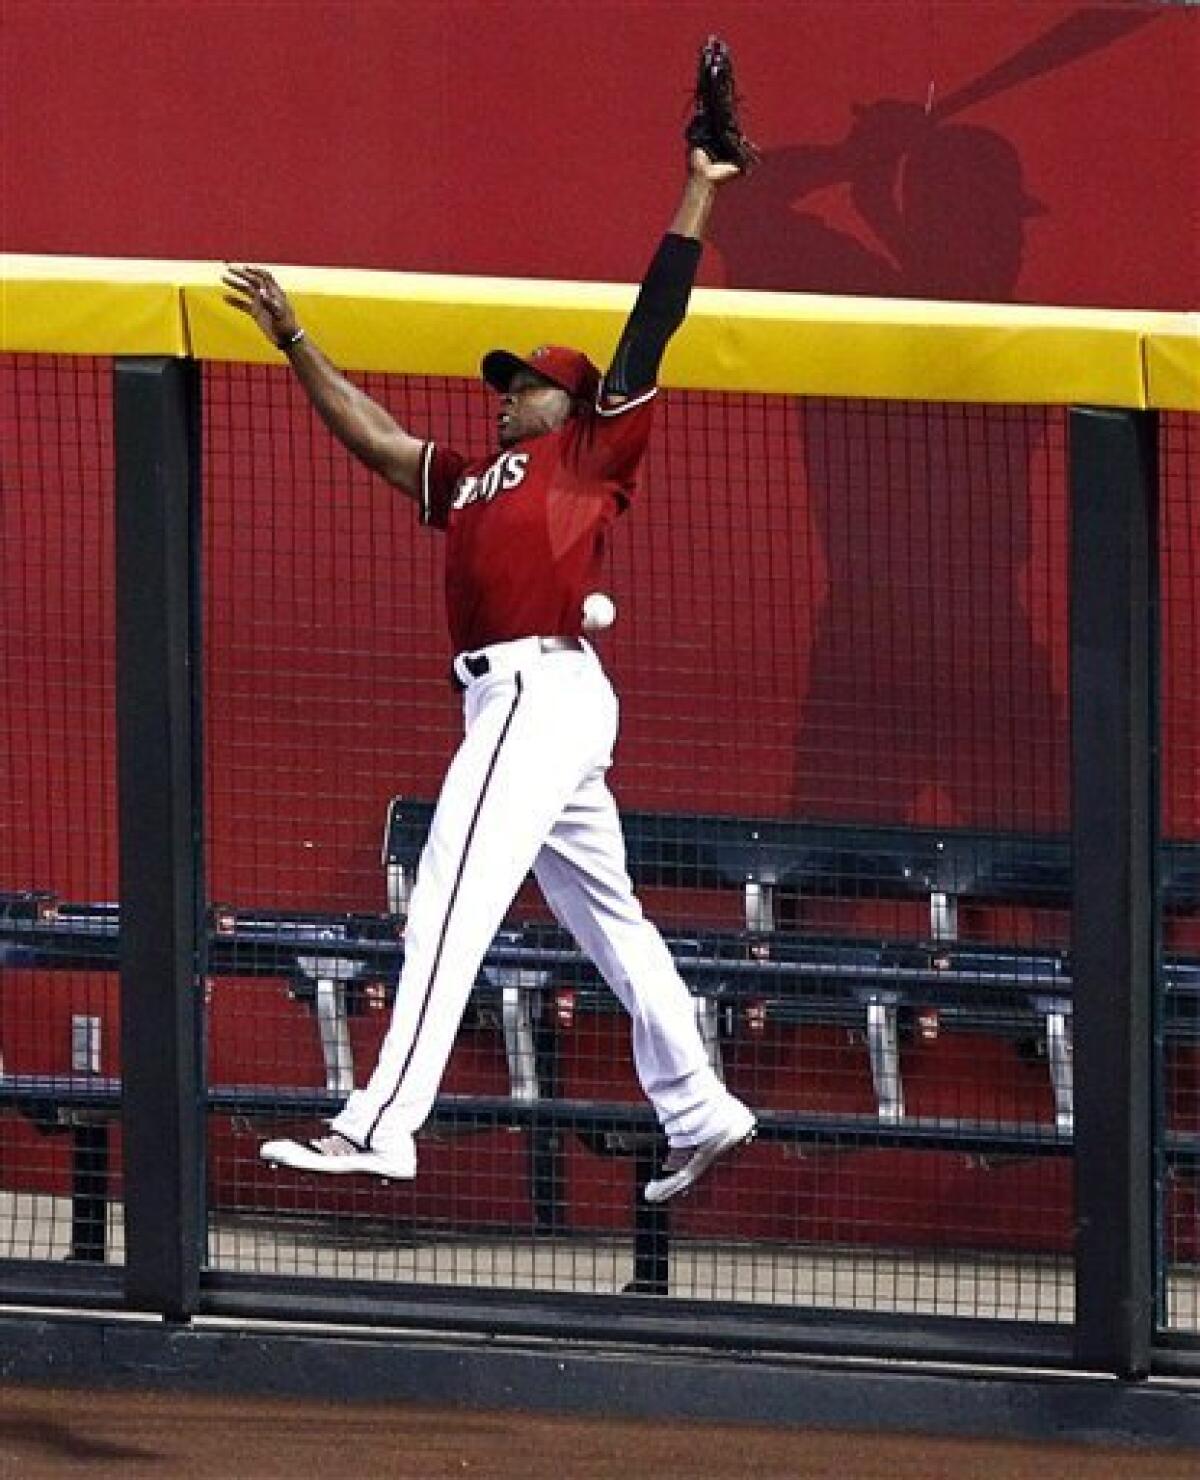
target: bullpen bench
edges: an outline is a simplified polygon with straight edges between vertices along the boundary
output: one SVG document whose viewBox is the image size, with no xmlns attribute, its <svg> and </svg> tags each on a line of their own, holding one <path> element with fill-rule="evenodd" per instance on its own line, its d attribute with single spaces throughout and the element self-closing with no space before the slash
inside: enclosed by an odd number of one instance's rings
<svg viewBox="0 0 1200 1480">
<path fill-rule="evenodd" d="M 1070 908 L 1069 846 L 1063 838 L 897 827 L 868 827 L 633 812 L 624 816 L 630 874 L 640 888 L 737 890 L 744 927 L 663 932 L 696 1002 L 698 1020 L 715 1069 L 723 1073 L 722 1042 L 751 1013 L 782 1024 L 844 1025 L 865 1035 L 877 1105 L 875 1115 L 763 1113 L 761 1137 L 804 1144 L 945 1149 L 983 1156 L 1062 1155 L 1072 1146 L 1070 961 L 1066 951 L 979 944 L 958 938 L 960 904 Z M 562 1098 L 553 1017 L 580 1010 L 617 1011 L 613 998 L 571 940 L 553 926 L 529 924 L 501 930 L 487 954 L 472 996 L 473 1010 L 492 1016 L 503 1033 L 509 1078 L 506 1098 L 440 1096 L 433 1115 L 436 1126 L 525 1128 L 531 1135 L 535 1213 L 539 1227 L 553 1228 L 559 1175 L 555 1162 L 556 1132 L 568 1129 L 594 1148 L 633 1153 L 635 1289 L 665 1290 L 667 1211 L 645 1206 L 638 1193 L 662 1149 L 649 1109 Z M 348 1025 L 369 987 L 392 993 L 402 959 L 403 920 L 431 805 L 394 798 L 388 810 L 383 849 L 387 913 L 320 914 L 213 906 L 207 918 L 207 976 L 282 977 L 316 1015 L 325 1072 L 324 1089 L 209 1086 L 209 1110 L 264 1119 L 332 1115 L 355 1083 Z M 1055 1125 L 923 1119 L 906 1114 L 900 1060 L 901 1024 L 917 1008 L 935 1009 L 944 1028 L 1038 1038 L 1045 1046 L 1055 1104 Z M 120 1084 L 99 1078 L 87 1021 L 73 1024 L 72 1075 L 0 1075 L 0 1102 L 74 1135 L 73 1248 L 78 1258 L 103 1258 L 108 1121 L 119 1110 Z M 0 895 L 0 963 L 33 968 L 116 969 L 119 925 L 117 906 L 64 903 L 46 892 Z M 917 939 L 814 938 L 776 927 L 786 896 L 919 901 L 929 930 Z M 1200 962 L 1170 958 L 1164 962 L 1167 1035 L 1197 1041 Z M 1161 881 L 1164 908 L 1186 914 L 1200 904 L 1200 847 L 1174 843 L 1163 850 Z M 1195 1139 L 1175 1136 L 1167 1153 L 1178 1165 L 1195 1166 Z"/>
<path fill-rule="evenodd" d="M 637 888 L 738 890 L 742 899 L 744 934 L 663 932 L 681 973 L 693 992 L 700 1028 L 717 1071 L 721 1072 L 717 1009 L 731 995 L 766 998 L 765 1009 L 775 1020 L 847 1022 L 864 1030 L 880 1122 L 896 1123 L 906 1118 L 900 1048 L 901 1013 L 930 1004 L 945 1026 L 1033 1035 L 1045 1046 L 1058 1129 L 1069 1132 L 1073 1124 L 1072 1013 L 1069 962 L 1066 951 L 1009 949 L 965 942 L 959 936 L 960 905 L 1069 909 L 1071 902 L 1070 844 L 1063 837 L 900 826 L 871 826 L 633 811 L 623 814 L 628 869 Z M 912 941 L 815 940 L 777 930 L 780 901 L 791 896 L 921 902 L 927 915 L 928 934 Z M 432 804 L 394 798 L 388 808 L 383 857 L 390 912 L 403 916 L 432 813 Z M 495 959 L 485 973 L 506 992 L 506 1043 L 511 1061 L 527 1061 L 538 966 L 534 957 L 507 969 Z M 1163 848 L 1159 884 L 1164 910 L 1192 914 L 1200 903 L 1200 846 L 1175 842 Z M 1187 995 L 1196 985 L 1187 963 L 1168 963 L 1168 983 Z M 1180 1026 L 1193 1016 L 1182 1006 Z"/>
</svg>

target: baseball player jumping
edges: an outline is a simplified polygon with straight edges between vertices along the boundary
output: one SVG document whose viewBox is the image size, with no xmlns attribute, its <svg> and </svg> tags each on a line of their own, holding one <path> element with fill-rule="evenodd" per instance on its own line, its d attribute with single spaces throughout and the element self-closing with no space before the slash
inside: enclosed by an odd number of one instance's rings
<svg viewBox="0 0 1200 1480">
<path fill-rule="evenodd" d="M 608 529 L 632 502 L 651 426 L 659 365 L 670 338 L 683 321 L 716 193 L 740 168 L 718 148 L 697 148 L 691 131 L 688 170 L 678 209 L 649 267 L 606 374 L 578 350 L 548 344 L 526 355 L 495 349 L 482 360 L 482 377 L 499 395 L 496 454 L 477 461 L 412 435 L 338 371 L 301 327 L 292 304 L 269 272 L 253 265 L 227 268 L 228 303 L 245 312 L 284 353 L 320 417 L 353 455 L 418 504 L 420 520 L 446 534 L 446 597 L 455 678 L 463 690 L 465 734 L 442 786 L 411 896 L 402 969 L 391 1022 L 370 1081 L 352 1094 L 325 1136 L 308 1142 L 273 1140 L 260 1147 L 267 1162 L 320 1173 L 413 1178 L 417 1163 L 414 1135 L 429 1116 L 479 967 L 521 884 L 531 869 L 555 916 L 592 959 L 631 1017 L 635 1070 L 669 1140 L 669 1159 L 643 1192 L 649 1202 L 662 1202 L 689 1188 L 718 1158 L 753 1135 L 755 1115 L 726 1089 L 707 1061 L 690 996 L 657 929 L 645 919 L 628 877 L 618 811 L 606 781 L 618 729 L 618 701 L 596 654 L 582 636 L 584 597 L 597 588 Z"/>
</svg>

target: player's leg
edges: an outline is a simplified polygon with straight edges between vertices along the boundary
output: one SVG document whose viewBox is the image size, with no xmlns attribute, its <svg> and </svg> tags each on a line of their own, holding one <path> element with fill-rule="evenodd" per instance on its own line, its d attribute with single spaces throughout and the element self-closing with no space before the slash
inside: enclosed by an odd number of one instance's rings
<svg viewBox="0 0 1200 1480">
<path fill-rule="evenodd" d="M 605 745 L 604 715 L 589 707 L 586 689 L 566 681 L 573 655 L 556 655 L 522 674 L 476 683 L 467 695 L 468 731 L 446 777 L 419 865 L 405 930 L 405 955 L 390 1026 L 368 1084 L 354 1092 L 332 1124 L 333 1136 L 301 1149 L 296 1142 L 274 1142 L 262 1149 L 266 1159 L 308 1169 L 337 1172 L 370 1171 L 397 1177 L 415 1175 L 414 1133 L 430 1114 L 479 965 L 554 821 Z"/>
<path fill-rule="evenodd" d="M 642 1086 L 655 1109 L 673 1151 L 668 1176 L 649 1185 L 647 1195 L 651 1201 L 661 1200 L 687 1188 L 719 1155 L 751 1136 L 755 1119 L 747 1107 L 727 1090 L 709 1063 L 699 1031 L 691 997 L 658 930 L 645 917 L 626 870 L 624 844 L 615 803 L 599 767 L 585 781 L 554 826 L 535 863 L 535 874 L 552 910 L 599 969 L 630 1015 L 634 1063 Z"/>
</svg>

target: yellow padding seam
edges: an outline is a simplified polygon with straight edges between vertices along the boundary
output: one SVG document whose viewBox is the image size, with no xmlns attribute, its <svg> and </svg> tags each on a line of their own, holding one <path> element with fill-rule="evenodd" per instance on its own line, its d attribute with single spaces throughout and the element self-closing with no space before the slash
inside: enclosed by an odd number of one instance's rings
<svg viewBox="0 0 1200 1480">
<path fill-rule="evenodd" d="M 1020 404 L 1084 404 L 1200 410 L 1200 316 L 700 289 L 694 293 L 688 320 L 669 348 L 661 379 L 665 386 L 719 391 Z M 486 350 L 500 344 L 520 350 L 545 342 L 575 343 L 603 365 L 611 353 L 637 290 L 624 285 L 279 266 L 274 269 L 311 336 L 346 370 L 473 377 Z M 0 255 L 0 352 L 191 355 L 208 360 L 277 364 L 281 358 L 245 317 L 223 303 L 219 263 Z"/>
<path fill-rule="evenodd" d="M 182 301 L 181 269 L 193 269 L 195 281 L 209 280 L 212 264 L 129 259 L 97 259 L 69 257 L 0 255 L 0 350 L 10 353 L 32 352 L 95 355 L 153 355 L 182 356 L 188 353 L 185 312 Z"/>
<path fill-rule="evenodd" d="M 1145 369 L 1147 404 L 1155 408 L 1200 411 L 1200 314 L 1179 315 L 1158 329 L 1147 333 L 1145 340 Z"/>
</svg>

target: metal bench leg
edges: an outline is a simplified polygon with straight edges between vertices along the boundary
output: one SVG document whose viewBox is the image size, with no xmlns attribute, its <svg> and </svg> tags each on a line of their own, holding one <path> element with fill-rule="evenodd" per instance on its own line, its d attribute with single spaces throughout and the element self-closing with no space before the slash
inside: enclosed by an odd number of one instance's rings
<svg viewBox="0 0 1200 1480">
<path fill-rule="evenodd" d="M 753 932 L 766 933 L 774 932 L 776 927 L 775 916 L 775 885 L 753 881 L 746 881 L 744 888 L 744 898 L 746 922 L 747 929 Z"/>
<path fill-rule="evenodd" d="M 625 1293 L 667 1295 L 669 1288 L 669 1257 L 670 1249 L 668 1204 L 648 1204 L 641 1195 L 646 1183 L 654 1178 L 665 1153 L 665 1139 L 656 1136 L 639 1142 L 633 1164 L 634 1230 L 634 1277 L 624 1288 Z"/>
<path fill-rule="evenodd" d="M 867 1003 L 867 1036 L 872 1075 L 880 1120 L 894 1122 L 902 1120 L 905 1114 L 900 1060 L 896 1005 L 891 1003 L 875 1000 Z"/>
<path fill-rule="evenodd" d="M 697 996 L 692 999 L 698 1028 L 710 1065 L 720 1080 L 725 1082 L 719 1032 L 719 1011 L 716 999 Z"/>
<path fill-rule="evenodd" d="M 107 1120 L 91 1121 L 81 1120 L 72 1124 L 71 1259 L 78 1262 L 104 1263 L 106 1256 L 107 1220 L 110 1174 L 110 1129 Z"/>
<path fill-rule="evenodd" d="M 505 985 L 502 989 L 502 1021 L 504 1044 L 510 1079 L 510 1094 L 515 1101 L 528 1103 L 540 1099 L 534 1029 L 531 1010 L 531 993 L 515 985 Z"/>
<path fill-rule="evenodd" d="M 1056 1127 L 1061 1133 L 1073 1132 L 1073 1048 L 1071 1015 L 1059 1007 L 1045 1012 L 1045 1026 L 1048 1062 L 1054 1099 Z"/>
<path fill-rule="evenodd" d="M 544 1090 L 553 1099 L 558 1084 L 557 1042 L 552 1030 L 544 1027 L 539 1034 L 536 1022 L 541 991 L 549 980 L 549 972 L 526 972 L 484 967 L 486 981 L 501 988 L 501 1022 L 511 1095 L 514 1102 L 531 1103 L 541 1100 Z M 535 1121 L 528 1136 L 530 1188 L 536 1227 L 543 1232 L 556 1232 L 562 1219 L 561 1200 L 565 1177 L 563 1139 L 558 1126 Z"/>
<path fill-rule="evenodd" d="M 930 896 L 930 923 L 931 939 L 935 942 L 957 941 L 958 937 L 958 896 L 941 891 L 933 891 Z"/>
<path fill-rule="evenodd" d="M 78 1262 L 104 1263 L 106 1255 L 110 1167 L 110 1128 L 107 1120 L 76 1112 L 63 1112 L 62 1117 L 71 1127 L 71 1259 Z M 73 1014 L 71 1020 L 71 1073 L 81 1077 L 98 1075 L 101 1067 L 102 1018 L 91 1014 Z"/>
<path fill-rule="evenodd" d="M 531 1126 L 529 1146 L 530 1183 L 535 1226 L 539 1233 L 556 1234 L 563 1230 L 567 1182 L 567 1143 L 570 1137 L 569 1128 L 555 1123 L 552 1117 L 537 1116 Z M 540 1014 L 535 1030 L 536 1066 L 538 1084 L 548 1100 L 557 1099 L 561 1093 L 560 1044 L 551 1013 Z"/>
<path fill-rule="evenodd" d="M 408 871 L 402 863 L 386 860 L 386 889 L 388 909 L 389 914 L 402 918 L 407 915 L 409 901 L 411 896 L 412 884 Z"/>
<path fill-rule="evenodd" d="M 319 1035 L 325 1067 L 326 1087 L 332 1093 L 345 1096 L 354 1090 L 354 1075 L 353 1054 L 348 1027 L 345 985 L 344 981 L 318 976 L 315 988 L 315 1008 Z"/>
</svg>

